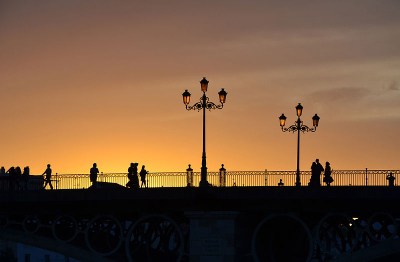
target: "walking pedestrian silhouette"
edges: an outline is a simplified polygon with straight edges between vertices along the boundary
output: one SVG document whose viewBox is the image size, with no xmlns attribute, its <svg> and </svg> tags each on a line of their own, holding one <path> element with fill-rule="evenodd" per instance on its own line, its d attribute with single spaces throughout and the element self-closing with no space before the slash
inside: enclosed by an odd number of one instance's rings
<svg viewBox="0 0 400 262">
<path fill-rule="evenodd" d="M 45 180 L 46 181 L 44 186 L 43 189 L 45 189 L 45 187 L 49 184 L 52 191 L 53 189 L 53 187 L 51 181 L 52 169 L 50 167 L 52 166 L 49 164 L 48 163 L 47 168 L 42 175 L 46 175 Z"/>
</svg>

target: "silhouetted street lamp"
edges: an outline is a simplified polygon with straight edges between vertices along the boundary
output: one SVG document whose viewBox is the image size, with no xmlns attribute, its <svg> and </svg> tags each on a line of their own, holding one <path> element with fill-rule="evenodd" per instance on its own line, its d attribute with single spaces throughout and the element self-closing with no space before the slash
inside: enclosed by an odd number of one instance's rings
<svg viewBox="0 0 400 262">
<path fill-rule="evenodd" d="M 187 89 L 183 94 L 183 101 L 188 111 L 193 109 L 199 111 L 203 108 L 203 148 L 202 159 L 201 176 L 200 187 L 208 187 L 209 185 L 207 178 L 206 156 L 205 147 L 205 110 L 218 109 L 222 109 L 225 102 L 227 94 L 222 87 L 221 91 L 218 93 L 220 100 L 221 105 L 217 105 L 209 101 L 209 99 L 206 95 L 207 90 L 209 81 L 208 82 L 204 76 L 200 82 L 201 86 L 201 90 L 203 91 L 203 95 L 200 99 L 200 102 L 195 103 L 193 106 L 188 106 L 190 99 L 190 94 Z"/>
<path fill-rule="evenodd" d="M 296 106 L 296 111 L 298 118 L 294 125 L 289 126 L 288 128 L 284 128 L 286 119 L 286 117 L 283 113 L 279 118 L 281 127 L 283 132 L 289 131 L 293 132 L 297 131 L 298 133 L 297 154 L 297 161 L 296 182 L 296 186 L 301 186 L 300 177 L 299 160 L 300 138 L 300 131 L 305 132 L 315 132 L 319 122 L 320 117 L 316 114 L 312 117 L 313 123 L 314 128 L 309 128 L 308 126 L 304 125 L 303 126 L 303 121 L 301 121 L 300 117 L 302 113 L 303 108 L 300 103 Z"/>
</svg>

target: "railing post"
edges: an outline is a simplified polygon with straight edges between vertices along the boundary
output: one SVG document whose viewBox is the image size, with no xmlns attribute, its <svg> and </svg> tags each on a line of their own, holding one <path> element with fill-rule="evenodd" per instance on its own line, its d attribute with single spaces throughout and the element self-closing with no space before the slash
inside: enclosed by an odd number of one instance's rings
<svg viewBox="0 0 400 262">
<path fill-rule="evenodd" d="M 265 186 L 267 186 L 267 178 L 268 172 L 267 174 L 267 169 L 265 169 Z"/>
<path fill-rule="evenodd" d="M 368 186 L 368 170 L 366 167 L 365 177 L 366 175 L 366 186 Z"/>
<path fill-rule="evenodd" d="M 186 169 L 187 173 L 187 187 L 192 187 L 193 185 L 193 169 L 192 169 L 190 164 L 187 166 L 189 166 L 187 170 Z"/>
<path fill-rule="evenodd" d="M 225 187 L 226 181 L 226 169 L 224 168 L 224 164 L 222 164 L 222 166 L 219 171 L 219 177 L 220 183 L 220 187 Z"/>
<path fill-rule="evenodd" d="M 58 173 L 56 173 L 56 179 L 55 183 L 56 185 L 55 186 L 57 191 L 58 189 Z"/>
</svg>

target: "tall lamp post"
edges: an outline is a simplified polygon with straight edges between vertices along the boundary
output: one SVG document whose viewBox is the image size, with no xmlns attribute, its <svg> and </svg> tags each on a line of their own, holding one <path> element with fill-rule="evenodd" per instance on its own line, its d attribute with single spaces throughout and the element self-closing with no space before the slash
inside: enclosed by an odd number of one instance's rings
<svg viewBox="0 0 400 262">
<path fill-rule="evenodd" d="M 293 132 L 293 133 L 297 131 L 298 132 L 297 151 L 297 162 L 296 181 L 296 186 L 301 186 L 300 177 L 299 161 L 300 139 L 300 131 L 305 132 L 315 132 L 319 122 L 320 117 L 316 114 L 312 117 L 313 123 L 314 128 L 309 128 L 308 126 L 304 125 L 302 120 L 299 118 L 301 117 L 303 108 L 301 104 L 299 103 L 296 107 L 296 113 L 298 117 L 297 121 L 295 121 L 295 124 L 288 127 L 289 128 L 284 128 L 286 120 L 286 117 L 283 113 L 279 118 L 281 127 L 283 132 L 287 132 L 288 131 Z"/>
<path fill-rule="evenodd" d="M 217 105 L 209 101 L 209 99 L 206 95 L 207 90 L 209 81 L 205 77 L 200 81 L 201 87 L 201 91 L 203 92 L 203 96 L 200 98 L 200 102 L 195 103 L 193 106 L 188 106 L 190 99 L 191 94 L 187 90 L 182 94 L 184 103 L 188 111 L 193 110 L 199 110 L 203 109 L 203 148 L 202 159 L 201 176 L 200 187 L 208 187 L 209 185 L 207 178 L 206 156 L 205 143 L 205 112 L 207 108 L 208 110 L 215 109 L 222 109 L 225 102 L 226 102 L 226 98 L 227 92 L 222 88 L 219 94 L 218 92 L 221 105 Z"/>
</svg>

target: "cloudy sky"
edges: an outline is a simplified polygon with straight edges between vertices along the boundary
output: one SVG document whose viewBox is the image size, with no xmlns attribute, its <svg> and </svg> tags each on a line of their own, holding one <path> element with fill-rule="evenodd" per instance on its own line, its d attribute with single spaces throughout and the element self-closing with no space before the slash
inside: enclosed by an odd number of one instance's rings
<svg viewBox="0 0 400 262">
<path fill-rule="evenodd" d="M 218 102 L 218 93 L 223 87 L 228 93 L 224 109 L 207 112 L 207 164 L 210 171 L 217 171 L 223 163 L 228 170 L 296 170 L 297 135 L 281 132 L 278 117 L 285 112 L 288 125 L 296 121 L 295 106 L 300 102 L 304 107 L 303 120 L 306 125 L 312 126 L 311 118 L 316 112 L 321 118 L 317 132 L 301 134 L 301 170 L 308 170 L 315 158 L 331 162 L 332 169 L 399 169 L 400 159 L 400 15 L 400 1 L 113 1 L 44 0 L 40 1 L 0 1 L 0 97 L 1 101 L 0 164 L 7 169 L 11 166 L 30 166 L 33 174 L 42 173 L 49 162 L 56 173 L 88 173 L 93 162 L 97 162 L 100 172 L 126 172 L 130 162 L 145 164 L 149 171 L 184 171 L 190 163 L 196 171 L 200 171 L 202 144 L 202 114 L 195 111 L 186 111 L 182 99 L 182 93 L 188 88 L 193 104 L 202 96 L 199 81 L 205 76 L 210 82 L 207 94 L 214 103 Z"/>
</svg>

